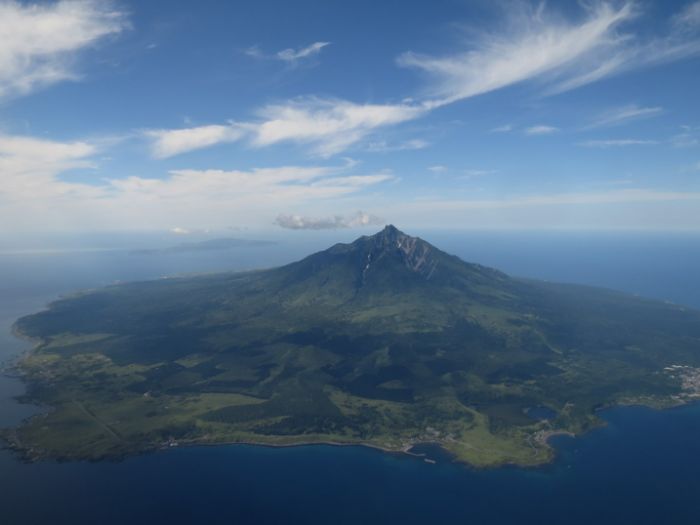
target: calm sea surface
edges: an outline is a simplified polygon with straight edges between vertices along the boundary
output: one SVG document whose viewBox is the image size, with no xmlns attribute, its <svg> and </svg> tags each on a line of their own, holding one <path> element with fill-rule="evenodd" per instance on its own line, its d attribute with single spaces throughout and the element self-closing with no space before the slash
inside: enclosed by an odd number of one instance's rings
<svg viewBox="0 0 700 525">
<path fill-rule="evenodd" d="M 609 425 L 580 438 L 555 438 L 558 461 L 536 471 L 511 468 L 477 471 L 449 463 L 436 453 L 437 464 L 357 447 L 316 446 L 279 449 L 245 446 L 192 447 L 134 457 L 121 462 L 22 464 L 10 452 L 0 450 L 0 524 L 8 524 L 274 523 L 285 524 L 464 523 L 485 524 L 700 524 L 700 404 L 661 412 L 640 408 L 613 409 L 604 413 Z M 496 267 L 514 275 L 605 286 L 700 308 L 700 237 L 688 235 L 485 234 L 453 234 L 444 232 L 421 235 L 435 244 L 468 260 Z M 8 332 L 15 318 L 35 311 L 62 294 L 124 280 L 139 280 L 184 273 L 244 269 L 282 264 L 329 245 L 327 238 L 306 239 L 302 242 L 218 252 L 136 255 L 121 250 L 41 253 L 0 249 L 0 362 L 10 360 L 28 346 Z M 0 426 L 13 425 L 37 409 L 16 403 L 13 397 L 22 393 L 21 381 L 0 375 Z"/>
</svg>

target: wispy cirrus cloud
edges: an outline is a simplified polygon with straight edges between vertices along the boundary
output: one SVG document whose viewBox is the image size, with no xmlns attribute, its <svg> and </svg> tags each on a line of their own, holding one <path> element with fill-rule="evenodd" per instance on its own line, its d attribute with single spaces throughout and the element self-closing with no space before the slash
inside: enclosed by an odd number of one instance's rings
<svg viewBox="0 0 700 525">
<path fill-rule="evenodd" d="M 430 146 L 430 142 L 422 139 L 412 139 L 406 141 L 395 143 L 389 143 L 383 140 L 371 142 L 367 145 L 366 150 L 372 152 L 389 152 L 402 151 L 419 150 L 424 149 Z"/>
<path fill-rule="evenodd" d="M 151 195 L 167 199 L 182 198 L 184 203 L 190 199 L 204 198 L 214 201 L 224 200 L 241 204 L 246 201 L 282 200 L 286 198 L 313 197 L 332 197 L 354 192 L 358 189 L 390 179 L 391 175 L 381 174 L 346 176 L 337 176 L 343 172 L 343 168 L 320 166 L 304 167 L 296 166 L 285 166 L 276 168 L 258 168 L 250 170 L 225 170 L 211 169 L 205 170 L 183 169 L 170 171 L 167 178 L 147 178 L 135 176 L 108 181 L 110 188 L 134 195 L 138 194 L 143 197 Z"/>
<path fill-rule="evenodd" d="M 330 45 L 330 42 L 319 41 L 298 49 L 292 48 L 287 48 L 271 54 L 266 54 L 256 45 L 249 48 L 244 51 L 245 54 L 251 57 L 259 59 L 264 59 L 279 60 L 291 65 L 295 65 L 304 59 L 308 59 L 318 55 L 322 49 Z"/>
<path fill-rule="evenodd" d="M 27 94 L 35 90 L 61 81 L 78 79 L 80 75 L 76 72 L 75 60 L 78 53 L 110 35 L 114 35 L 124 30 L 128 24 L 126 15 L 113 7 L 111 2 L 98 0 L 61 0 L 57 2 L 38 4 L 24 4 L 12 0 L 0 2 L 0 33 L 2 40 L 0 47 L 0 98 Z"/>
<path fill-rule="evenodd" d="M 525 134 L 530 136 L 547 135 L 559 132 L 559 128 L 549 125 L 535 125 L 525 129 L 524 132 Z"/>
<path fill-rule="evenodd" d="M 323 157 L 327 157 L 340 152 L 364 138 L 376 129 L 414 119 L 424 113 L 424 109 L 415 105 L 403 104 L 357 104 L 343 100 L 312 98 L 306 98 L 284 104 L 267 106 L 259 111 L 260 122 L 253 124 L 254 128 L 252 142 L 253 146 L 265 146 L 282 142 L 294 142 L 310 145 L 313 153 Z"/>
<path fill-rule="evenodd" d="M 664 34 L 646 37 L 637 37 L 629 27 L 643 12 L 642 6 L 633 1 L 584 3 L 582 18 L 567 17 L 541 3 L 536 6 L 523 2 L 505 2 L 506 10 L 496 31 L 474 31 L 461 49 L 443 56 L 433 56 L 412 52 L 403 53 L 397 60 L 399 65 L 424 71 L 430 80 L 422 98 L 404 103 L 359 103 L 341 99 L 306 97 L 264 106 L 256 112 L 257 118 L 244 122 L 248 142 L 257 148 L 285 142 L 306 145 L 315 156 L 328 157 L 344 151 L 380 129 L 419 118 L 444 105 L 528 81 L 537 81 L 542 94 L 549 95 L 577 88 L 623 72 L 700 54 L 700 38 L 695 22 L 695 4 L 691 5 L 666 24 L 670 29 Z M 602 116 L 593 126 L 612 126 L 632 119 L 652 116 L 661 112 L 661 108 L 628 106 Z M 313 55 L 325 47 L 326 42 L 318 42 L 304 48 L 283 50 L 275 55 L 276 59 L 293 61 Z M 552 133 L 551 126 L 534 126 L 523 131 L 531 135 Z M 193 133 L 192 148 L 181 147 L 182 152 L 212 145 L 207 140 L 198 145 Z M 503 133 L 515 130 L 510 123 L 490 131 Z M 251 48 L 249 55 L 270 58 L 257 48 Z M 222 131 L 221 143 L 231 136 Z"/>
<path fill-rule="evenodd" d="M 579 142 L 578 145 L 580 146 L 592 148 L 603 148 L 603 149 L 615 147 L 637 146 L 642 145 L 654 145 L 659 144 L 659 141 L 653 140 L 631 139 L 609 139 L 605 140 L 590 140 Z"/>
<path fill-rule="evenodd" d="M 315 42 L 308 46 L 299 49 L 289 48 L 277 52 L 275 56 L 280 60 L 287 62 L 294 63 L 300 60 L 319 54 L 321 50 L 330 44 L 330 42 Z"/>
<path fill-rule="evenodd" d="M 167 158 L 187 152 L 223 143 L 228 143 L 237 141 L 244 137 L 246 131 L 244 127 L 233 123 L 226 125 L 209 125 L 190 128 L 151 130 L 146 131 L 145 135 L 152 140 L 151 149 L 152 155 L 156 158 Z"/>
<path fill-rule="evenodd" d="M 700 27 L 700 1 L 695 1 L 685 6 L 680 12 L 673 16 L 671 21 L 676 32 L 681 33 L 689 33 L 697 32 Z"/>
<path fill-rule="evenodd" d="M 282 208 L 296 207 L 310 209 L 352 196 L 394 178 L 391 174 L 354 174 L 343 166 L 283 166 L 271 168 L 257 168 L 249 170 L 173 170 L 165 177 L 156 179 L 137 177 L 109 181 L 108 198 L 103 200 L 103 206 L 124 220 L 135 223 L 162 225 L 177 223 L 195 229 L 221 227 L 227 224 L 259 224 L 267 222 Z M 122 207 L 128 208 L 128 213 L 122 212 Z M 105 217 L 103 212 L 97 216 Z"/>
<path fill-rule="evenodd" d="M 683 125 L 681 128 L 681 132 L 672 136 L 670 140 L 671 145 L 676 148 L 691 148 L 700 146 L 700 126 Z"/>
<path fill-rule="evenodd" d="M 627 105 L 622 107 L 611 109 L 600 115 L 590 124 L 583 129 L 590 129 L 600 127 L 608 127 L 620 125 L 632 121 L 661 115 L 663 112 L 663 107 L 640 107 L 636 105 Z"/>
<path fill-rule="evenodd" d="M 398 65 L 423 70 L 432 80 L 428 91 L 432 98 L 425 103 L 431 107 L 437 107 L 530 80 L 538 80 L 545 95 L 571 90 L 627 70 L 679 59 L 700 53 L 700 41 L 695 23 L 695 4 L 676 17 L 686 30 L 681 32 L 674 27 L 664 35 L 640 39 L 624 28 L 642 14 L 642 7 L 632 0 L 623 3 L 611 2 L 584 3 L 585 16 L 582 21 L 572 22 L 547 8 L 544 3 L 533 5 L 521 2 L 508 2 L 504 4 L 505 14 L 499 20 L 499 31 L 473 31 L 462 51 L 444 56 L 433 56 L 412 52 L 405 53 L 398 58 Z"/>
<path fill-rule="evenodd" d="M 158 227 L 167 229 L 178 223 L 187 229 L 222 227 L 232 223 L 245 224 L 268 222 L 281 208 L 298 207 L 307 209 L 316 205 L 348 197 L 397 178 L 389 172 L 357 173 L 355 164 L 269 167 L 245 170 L 189 169 L 172 170 L 159 177 L 130 176 L 123 178 L 105 178 L 96 171 L 93 179 L 82 177 L 76 182 L 65 176 L 73 170 L 99 168 L 100 146 L 84 141 L 62 142 L 37 139 L 32 137 L 0 135 L 0 173 L 2 177 L 0 188 L 0 224 L 13 224 L 14 229 L 70 229 L 90 224 L 93 229 L 116 228 L 138 229 Z"/>
<path fill-rule="evenodd" d="M 383 225 L 385 221 L 377 216 L 360 211 L 350 215 L 337 215 L 330 217 L 311 217 L 294 214 L 282 214 L 278 215 L 275 221 L 276 225 L 286 229 L 299 230 L 328 230 L 352 228 Z"/>
<path fill-rule="evenodd" d="M 462 179 L 463 177 L 468 179 L 490 175 L 496 174 L 498 170 L 488 169 L 475 169 L 467 169 L 463 171 Z"/>
<path fill-rule="evenodd" d="M 604 70 L 611 69 L 608 56 L 624 44 L 626 38 L 616 33 L 618 27 L 634 18 L 636 12 L 631 1 L 615 8 L 611 3 L 599 3 L 587 9 L 587 17 L 580 23 L 572 23 L 546 11 L 543 3 L 535 7 L 528 4 L 514 2 L 507 4 L 505 17 L 498 32 L 479 32 L 467 42 L 463 51 L 442 57 L 431 56 L 410 52 L 401 55 L 398 60 L 399 65 L 419 69 L 427 73 L 433 80 L 430 92 L 433 98 L 428 104 L 439 106 L 499 89 L 534 78 L 546 79 L 549 87 L 557 90 L 568 89 L 602 78 Z"/>
<path fill-rule="evenodd" d="M 490 133 L 506 133 L 510 132 L 514 130 L 514 126 L 510 124 L 506 124 L 504 125 L 498 126 L 490 130 Z"/>
<path fill-rule="evenodd" d="M 247 122 L 168 130 L 147 131 L 145 135 L 152 140 L 151 151 L 154 157 L 163 158 L 225 142 L 232 142 L 245 138 L 252 147 L 264 147 L 280 143 L 290 142 L 307 145 L 315 156 L 327 157 L 341 152 L 365 138 L 377 129 L 413 119 L 426 111 L 419 106 L 404 104 L 357 104 L 343 100 L 310 97 L 266 106 L 257 111 L 258 119 Z M 413 147 L 425 145 L 416 141 Z"/>
</svg>

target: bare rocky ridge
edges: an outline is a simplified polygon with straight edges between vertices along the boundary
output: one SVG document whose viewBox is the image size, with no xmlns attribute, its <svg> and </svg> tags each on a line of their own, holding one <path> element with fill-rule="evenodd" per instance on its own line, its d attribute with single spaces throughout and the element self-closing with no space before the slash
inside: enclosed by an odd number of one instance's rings
<svg viewBox="0 0 700 525">
<path fill-rule="evenodd" d="M 435 271 L 439 263 L 433 256 L 433 250 L 430 244 L 417 237 L 413 237 L 405 234 L 392 225 L 387 225 L 383 231 L 369 238 L 365 237 L 355 242 L 359 242 L 369 239 L 372 245 L 367 256 L 367 263 L 363 271 L 363 278 L 370 269 L 372 264 L 384 257 L 396 256 L 402 260 L 406 268 L 429 279 Z"/>
</svg>

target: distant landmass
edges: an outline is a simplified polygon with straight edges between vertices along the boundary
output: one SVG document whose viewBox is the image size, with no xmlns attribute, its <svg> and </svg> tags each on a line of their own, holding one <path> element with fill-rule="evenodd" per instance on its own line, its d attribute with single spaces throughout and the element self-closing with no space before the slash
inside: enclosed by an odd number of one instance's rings
<svg viewBox="0 0 700 525">
<path fill-rule="evenodd" d="M 196 242 L 189 242 L 181 243 L 177 245 L 163 248 L 139 249 L 129 252 L 135 255 L 145 255 L 167 253 L 185 253 L 190 252 L 228 250 L 243 247 L 272 246 L 278 243 L 273 241 L 242 239 L 236 238 L 219 238 Z"/>
<path fill-rule="evenodd" d="M 602 423 L 595 412 L 610 405 L 629 404 L 669 407 L 700 397 L 700 311 L 603 289 L 513 278 L 497 270 L 463 261 L 390 226 L 376 234 L 332 247 L 291 264 L 270 270 L 167 279 L 114 286 L 56 301 L 45 311 L 18 320 L 15 331 L 38 342 L 36 348 L 18 364 L 28 387 L 27 399 L 52 409 L 1 435 L 28 459 L 101 459 L 185 444 L 248 443 L 278 445 L 311 443 L 360 444 L 398 452 L 426 443 L 440 445 L 457 460 L 478 466 L 543 464 L 554 457 L 546 439 L 556 433 L 578 434 Z"/>
</svg>

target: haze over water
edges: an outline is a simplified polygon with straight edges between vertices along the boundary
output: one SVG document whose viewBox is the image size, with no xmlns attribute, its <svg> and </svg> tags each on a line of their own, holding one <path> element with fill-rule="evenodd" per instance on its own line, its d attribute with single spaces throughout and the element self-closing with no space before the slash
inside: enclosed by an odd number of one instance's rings
<svg viewBox="0 0 700 525">
<path fill-rule="evenodd" d="M 554 438 L 560 456 L 554 464 L 534 471 L 512 468 L 478 471 L 449 463 L 439 456 L 435 465 L 413 458 L 394 456 L 359 447 L 312 446 L 281 449 L 245 446 L 193 447 L 129 458 L 122 462 L 22 464 L 9 451 L 0 451 L 0 503 L 3 524 L 62 523 L 296 523 L 565 523 L 696 524 L 699 513 L 700 404 L 661 412 L 640 408 L 615 409 L 604 413 L 609 425 L 580 438 Z M 620 235 L 415 232 L 439 247 L 474 262 L 494 266 L 515 275 L 606 286 L 700 308 L 700 237 L 691 235 Z M 282 264 L 326 246 L 338 238 L 351 239 L 354 231 L 267 246 L 224 251 L 171 254 L 131 255 L 128 250 L 21 254 L 0 255 L 0 360 L 6 360 L 29 346 L 11 336 L 8 329 L 17 317 L 35 311 L 58 295 L 124 280 L 150 279 L 179 273 L 241 269 Z M 17 379 L 0 378 L 0 424 L 12 426 L 33 410 L 10 399 L 23 391 Z"/>
</svg>

